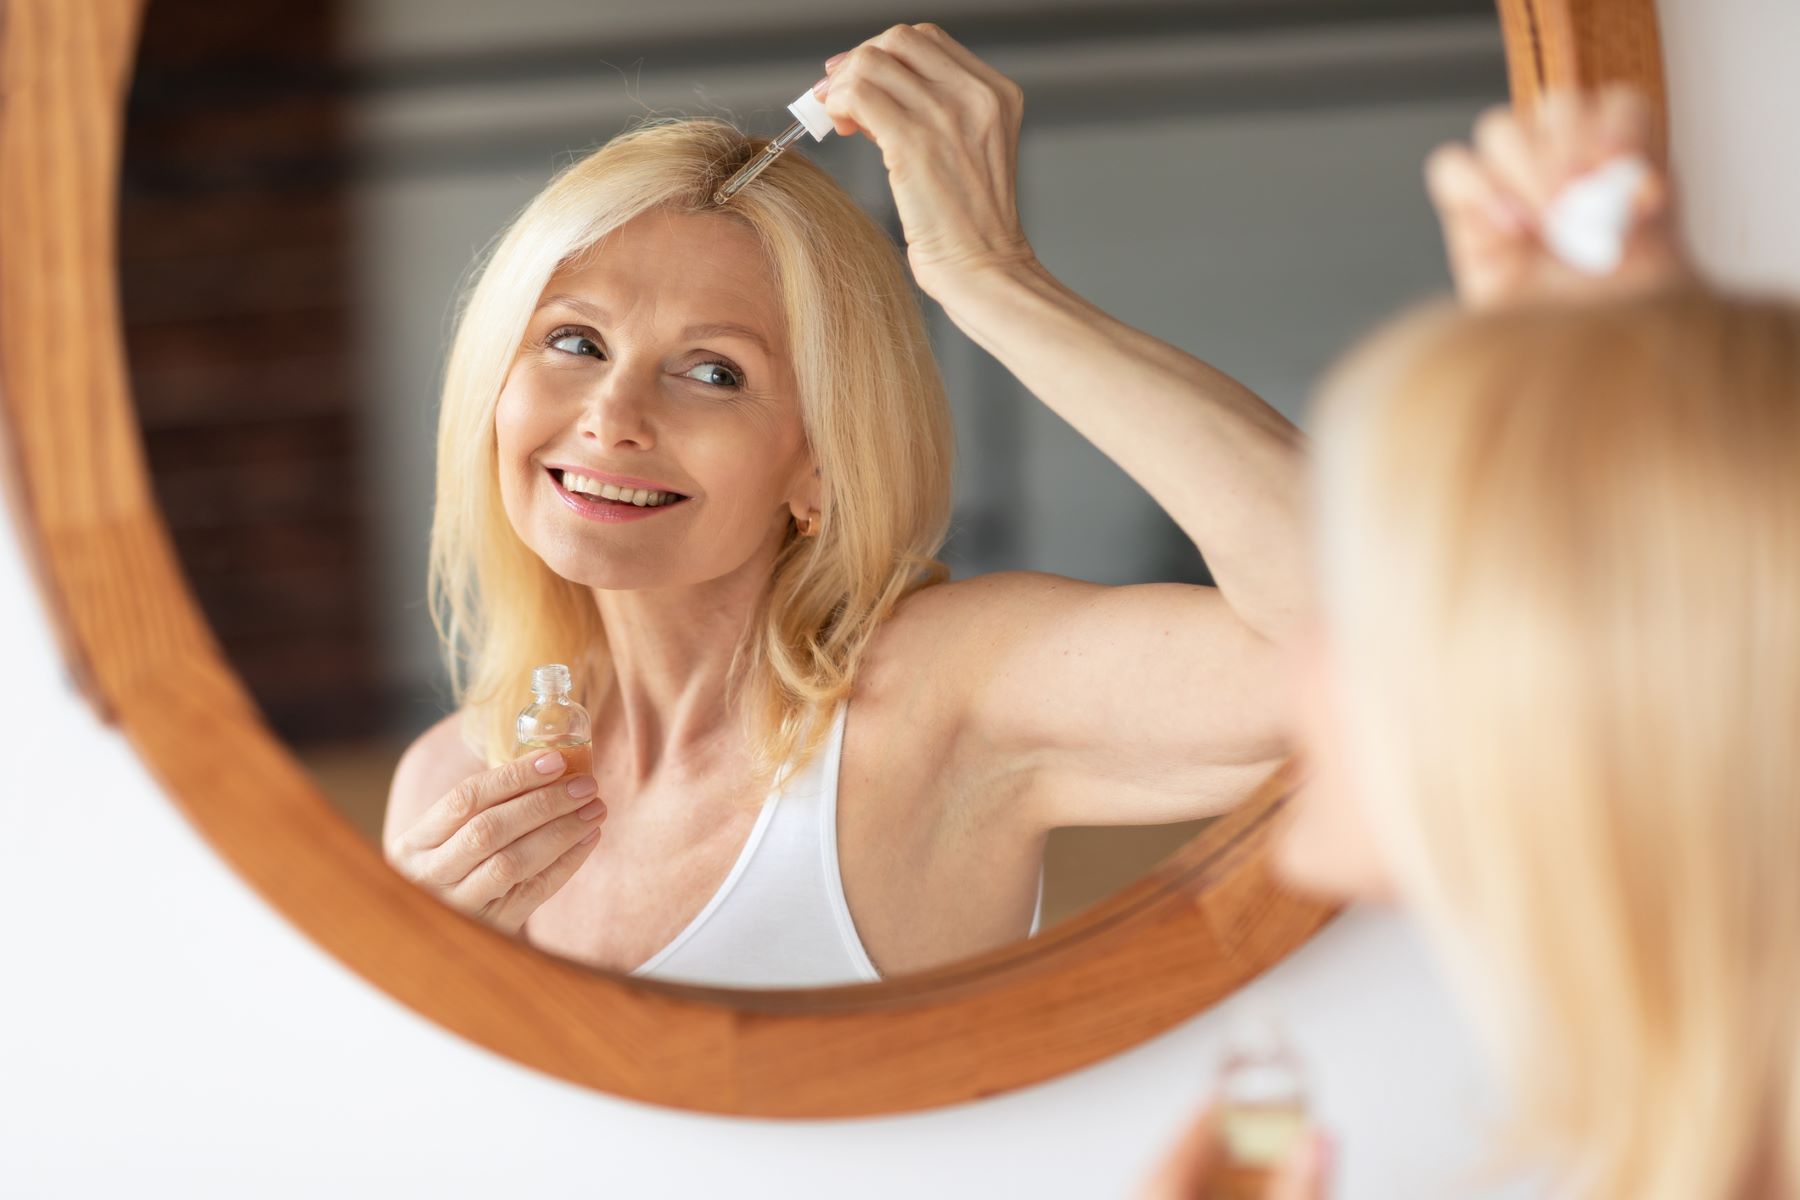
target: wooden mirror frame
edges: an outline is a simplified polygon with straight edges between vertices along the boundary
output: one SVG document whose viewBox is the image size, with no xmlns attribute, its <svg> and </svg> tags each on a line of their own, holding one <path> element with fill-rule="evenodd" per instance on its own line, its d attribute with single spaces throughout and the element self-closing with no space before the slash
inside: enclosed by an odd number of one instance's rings
<svg viewBox="0 0 1800 1200">
<path fill-rule="evenodd" d="M 151 490 L 127 380 L 116 276 L 115 230 L 124 111 L 143 0 L 9 0 L 0 39 L 0 431 L 9 503 L 73 680 L 102 723 L 118 728 L 211 847 L 287 919 L 349 968 L 423 1016 L 524 1066 L 623 1097 L 691 1110 L 775 1117 L 833 1117 L 889 1113 L 972 1100 L 1050 1078 L 1117 1053 L 1209 1007 L 1287 955 L 1329 919 L 1330 909 L 1277 890 L 1269 875 L 1270 834 L 1287 793 L 1281 772 L 1248 804 L 1211 825 L 1152 873 L 1099 905 L 1027 942 L 925 974 L 846 988 L 772 992 L 719 990 L 628 979 L 555 958 L 456 913 L 403 880 L 337 812 L 262 719 L 194 603 Z M 1529 106 L 1545 87 L 1633 81 L 1663 106 L 1662 64 L 1653 0 L 1499 0 L 1513 100 Z M 67 338 L 104 320 L 110 339 Z"/>
</svg>

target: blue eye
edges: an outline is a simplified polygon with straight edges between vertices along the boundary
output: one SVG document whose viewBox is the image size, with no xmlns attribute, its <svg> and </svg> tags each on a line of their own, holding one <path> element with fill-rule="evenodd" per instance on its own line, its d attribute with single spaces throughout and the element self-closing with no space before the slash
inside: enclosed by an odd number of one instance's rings
<svg viewBox="0 0 1800 1200">
<path fill-rule="evenodd" d="M 597 342 L 575 330 L 564 328 L 554 331 L 546 341 L 547 345 L 564 353 L 580 356 L 602 357 L 602 352 Z"/>
<path fill-rule="evenodd" d="M 696 365 L 683 374 L 714 386 L 736 389 L 743 386 L 742 378 L 735 369 L 725 363 L 717 361 L 710 361 Z"/>
</svg>

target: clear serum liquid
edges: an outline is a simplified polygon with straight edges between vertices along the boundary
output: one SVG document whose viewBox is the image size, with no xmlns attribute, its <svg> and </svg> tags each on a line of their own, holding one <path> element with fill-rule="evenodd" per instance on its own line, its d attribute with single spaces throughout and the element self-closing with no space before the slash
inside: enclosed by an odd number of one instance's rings
<svg viewBox="0 0 1800 1200">
<path fill-rule="evenodd" d="M 572 681 L 569 668 L 563 664 L 546 664 L 533 669 L 530 683 L 533 699 L 518 715 L 515 726 L 514 758 L 535 750 L 554 749 L 563 754 L 567 765 L 562 778 L 592 773 L 591 723 L 589 713 L 570 696 Z"/>
<path fill-rule="evenodd" d="M 1217 1081 L 1219 1132 L 1223 1147 L 1223 1164 L 1207 1194 L 1215 1200 L 1263 1200 L 1270 1183 L 1307 1129 L 1308 1117 L 1301 1066 L 1290 1045 L 1273 1023 L 1265 1019 L 1239 1026 L 1222 1063 Z"/>
</svg>

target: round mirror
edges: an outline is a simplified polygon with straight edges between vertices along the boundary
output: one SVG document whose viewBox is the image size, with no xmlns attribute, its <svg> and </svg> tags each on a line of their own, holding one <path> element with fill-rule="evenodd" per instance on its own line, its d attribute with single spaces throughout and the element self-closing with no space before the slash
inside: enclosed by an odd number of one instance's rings
<svg viewBox="0 0 1800 1200">
<path fill-rule="evenodd" d="M 485 247 L 569 164 L 646 118 L 719 116 L 768 137 L 823 58 L 880 29 L 881 14 L 840 8 L 831 27 L 720 4 L 467 6 L 368 0 L 280 8 L 156 0 L 130 29 L 46 2 L 17 4 L 10 53 L 20 96 L 37 89 L 121 151 L 117 177 L 40 131 L 27 105 L 7 111 L 14 236 L 46 248 L 31 277 L 12 255 L 5 389 L 22 450 L 22 498 L 76 672 L 226 856 L 297 923 L 386 989 L 449 1026 L 541 1069 L 647 1100 L 735 1112 L 846 1115 L 949 1102 L 1040 1079 L 1126 1046 L 1220 998 L 1301 942 L 1329 914 L 1270 885 L 1263 859 L 1285 780 L 1260 761 L 1193 804 L 1120 805 L 1120 819 L 1067 822 L 994 867 L 935 890 L 941 937 L 899 936 L 858 899 L 903 852 L 906 802 L 937 802 L 928 788 L 894 791 L 932 706 L 851 692 L 786 787 L 709 796 L 700 830 L 630 818 L 705 792 L 702 774 L 650 770 L 679 739 L 641 726 L 617 664 L 687 645 L 605 627 L 610 677 L 584 644 L 554 646 L 592 719 L 608 831 L 541 922 L 505 930 L 452 911 L 390 869 L 398 762 L 470 756 L 431 775 L 443 796 L 485 761 L 463 728 L 427 588 L 433 521 L 452 483 L 434 457 L 455 317 Z M 1630 37 L 1515 4 L 1371 3 L 973 6 L 953 33 L 1025 90 L 1019 188 L 1025 228 L 1046 267 L 1101 308 L 1222 368 L 1298 420 L 1309 381 L 1343 343 L 1398 304 L 1445 286 L 1440 250 L 1418 178 L 1422 156 L 1503 96 L 1508 75 L 1525 97 L 1547 79 L 1658 78 L 1649 6 L 1616 17 Z M 1146 493 L 927 302 L 917 311 L 959 450 L 941 559 L 952 583 L 1029 571 L 1090 585 L 1206 590 L 1212 579 L 1195 545 Z M 638 336 L 609 308 L 640 299 L 711 326 L 684 358 L 657 341 L 654 359 L 687 389 L 778 371 L 787 336 L 756 244 L 669 224 L 593 258 L 602 271 L 534 290 L 529 321 L 558 380 Z M 856 969 L 761 975 L 705 966 L 770 958 L 750 936 L 811 928 L 776 901 L 761 923 L 732 921 L 779 862 L 806 862 L 825 923 Z M 878 149 L 858 137 L 798 149 L 869 221 L 863 252 L 895 256 L 898 227 Z M 735 505 L 704 506 L 751 442 L 727 443 L 710 471 L 658 440 L 672 486 L 629 499 L 638 527 L 734 516 Z M 584 469 L 618 464 L 580 459 L 505 511 L 518 544 L 605 614 L 618 578 L 581 577 L 531 507 Z M 40 334 L 104 311 L 115 247 L 125 358 Z M 527 429 L 551 391 L 516 396 L 521 462 L 582 424 Z M 506 712 L 562 700 L 520 670 Z M 643 447 L 682 428 L 672 416 L 604 445 Z M 710 938 L 715 950 L 680 970 L 655 969 Z M 1194 681 L 1194 697 L 1232 694 L 1224 677 Z M 848 1079 L 837 1068 L 852 1043 L 864 1068 Z"/>
</svg>

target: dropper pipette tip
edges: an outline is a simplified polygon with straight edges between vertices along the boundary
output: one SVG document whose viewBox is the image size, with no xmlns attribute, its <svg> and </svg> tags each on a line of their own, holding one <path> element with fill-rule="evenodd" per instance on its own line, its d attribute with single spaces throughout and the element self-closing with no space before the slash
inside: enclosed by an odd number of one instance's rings
<svg viewBox="0 0 1800 1200">
<path fill-rule="evenodd" d="M 770 142 L 762 151 L 731 176 L 712 196 L 716 204 L 723 205 L 759 175 L 795 142 L 806 129 L 805 123 L 796 122 Z"/>
</svg>

